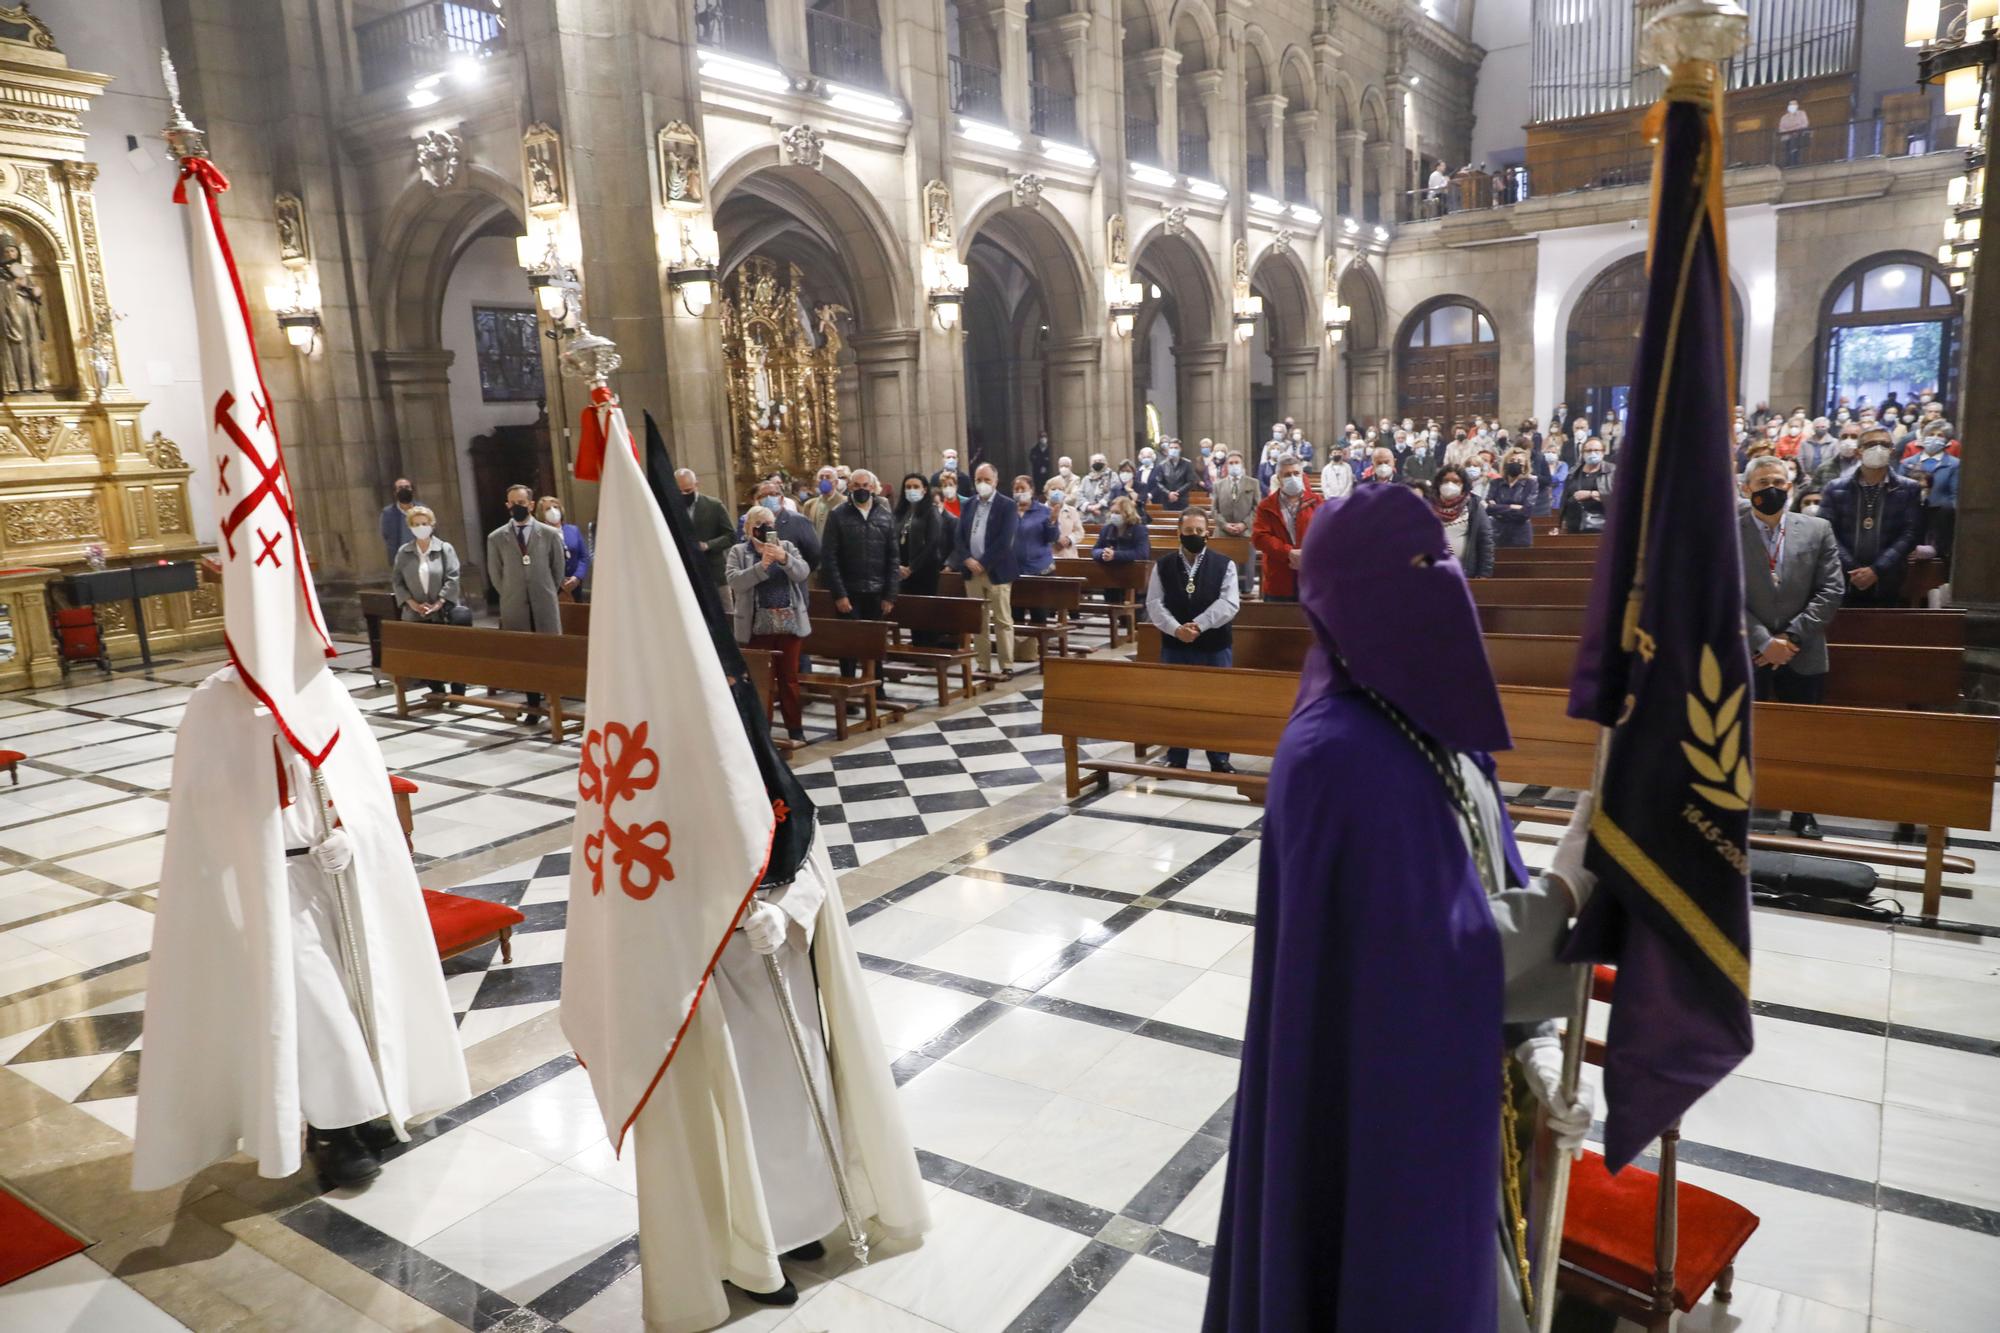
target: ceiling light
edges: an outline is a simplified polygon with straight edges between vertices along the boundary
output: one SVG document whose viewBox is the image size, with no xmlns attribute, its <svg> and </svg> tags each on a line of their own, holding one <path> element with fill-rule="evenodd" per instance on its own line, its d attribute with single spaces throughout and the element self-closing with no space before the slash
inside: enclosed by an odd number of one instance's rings
<svg viewBox="0 0 2000 1333">
<path fill-rule="evenodd" d="M 1251 208 L 1256 211 L 1275 214 L 1281 214 L 1287 209 L 1283 201 L 1261 193 L 1251 192 L 1248 197 L 1248 201 Z"/>
<path fill-rule="evenodd" d="M 1173 187 L 1177 182 L 1177 177 L 1161 168 L 1142 163 L 1132 165 L 1130 172 L 1131 178 L 1140 183 L 1160 187 Z"/>
<path fill-rule="evenodd" d="M 961 118 L 959 128 L 961 134 L 975 142 L 1008 149 L 1019 149 L 1022 144 L 1021 138 L 1004 127 L 977 120 Z"/>
<path fill-rule="evenodd" d="M 1187 182 L 1187 187 L 1190 192 L 1201 197 L 1219 201 L 1228 199 L 1228 190 L 1218 183 L 1197 178 L 1190 177 Z"/>
<path fill-rule="evenodd" d="M 1094 155 L 1085 149 L 1071 145 L 1043 139 L 1041 143 L 1043 154 L 1051 160 L 1059 163 L 1084 169 L 1091 169 L 1097 164 Z"/>
<path fill-rule="evenodd" d="M 703 78 L 761 91 L 776 93 L 789 91 L 791 86 L 790 78 L 776 67 L 704 50 L 701 54 L 700 74 Z"/>
<path fill-rule="evenodd" d="M 900 103 L 873 93 L 837 84 L 828 84 L 827 89 L 827 100 L 834 109 L 869 119 L 900 123 L 904 118 L 904 109 Z"/>
</svg>

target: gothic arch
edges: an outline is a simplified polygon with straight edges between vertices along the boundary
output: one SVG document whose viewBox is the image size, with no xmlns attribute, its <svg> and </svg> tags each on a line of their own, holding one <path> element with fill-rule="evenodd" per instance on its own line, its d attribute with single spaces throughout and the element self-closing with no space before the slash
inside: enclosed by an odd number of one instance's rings
<svg viewBox="0 0 2000 1333">
<path fill-rule="evenodd" d="M 1337 281 L 1339 303 L 1348 307 L 1351 319 L 1341 344 L 1351 352 L 1368 352 L 1382 349 L 1386 315 L 1386 302 L 1380 278 L 1364 258 L 1357 256 L 1342 271 Z"/>
<path fill-rule="evenodd" d="M 1010 190 L 1001 187 L 990 194 L 967 214 L 959 229 L 960 258 L 967 258 L 975 239 L 989 239 L 1010 254 L 1038 280 L 1053 334 L 1061 338 L 1077 338 L 1094 332 L 1095 287 L 1088 278 L 1083 245 L 1060 212 L 1051 207 L 1014 207 Z"/>
<path fill-rule="evenodd" d="M 1217 68 L 1219 39 L 1213 12 L 1203 0 L 1177 0 L 1171 11 L 1167 30 L 1171 45 L 1180 48 L 1184 24 L 1191 25 L 1198 37 L 1202 51 L 1202 63 L 1191 67 L 1185 59 L 1178 72 L 1182 77 L 1202 69 Z"/>
<path fill-rule="evenodd" d="M 1142 268 L 1149 271 L 1176 305 L 1175 333 L 1192 343 L 1220 342 L 1226 335 L 1219 318 L 1225 308 L 1220 281 L 1205 250 L 1190 235 L 1169 235 L 1163 221 L 1142 233 L 1131 248 L 1132 266 L 1136 274 Z"/>
<path fill-rule="evenodd" d="M 442 345 L 441 317 L 444 291 L 460 256 L 472 241 L 506 221 L 517 235 L 523 229 L 524 205 L 518 185 L 483 167 L 471 163 L 461 167 L 460 185 L 441 190 L 413 181 L 397 198 L 387 213 L 373 268 L 370 290 L 384 349 L 395 351 L 438 350 Z"/>
<path fill-rule="evenodd" d="M 1281 250 L 1274 244 L 1266 247 L 1250 265 L 1250 278 L 1253 287 L 1266 297 L 1265 316 L 1283 335 L 1272 340 L 1273 349 L 1313 347 L 1317 345 L 1320 325 L 1316 318 L 1318 307 L 1311 277 L 1301 257 L 1289 247 Z"/>
<path fill-rule="evenodd" d="M 1287 112 L 1295 112 L 1314 109 L 1318 103 L 1315 94 L 1315 82 L 1310 61 L 1300 46 L 1294 45 L 1286 50 L 1282 59 L 1282 77 L 1279 90 L 1287 97 Z"/>
<path fill-rule="evenodd" d="M 1278 90 L 1276 82 L 1280 67 L 1277 48 L 1261 27 L 1251 23 L 1244 28 L 1243 41 L 1245 48 L 1244 76 L 1246 101 Z"/>
<path fill-rule="evenodd" d="M 1388 142 L 1390 138 L 1389 128 L 1391 123 L 1386 100 L 1379 86 L 1370 85 L 1362 92 L 1360 104 L 1360 126 L 1364 132 L 1368 143 Z"/>
</svg>

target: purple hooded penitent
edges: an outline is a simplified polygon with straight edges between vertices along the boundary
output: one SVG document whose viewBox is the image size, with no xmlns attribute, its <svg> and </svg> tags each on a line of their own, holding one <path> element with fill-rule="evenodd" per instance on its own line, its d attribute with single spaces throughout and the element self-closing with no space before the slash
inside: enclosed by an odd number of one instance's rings
<svg viewBox="0 0 2000 1333">
<path fill-rule="evenodd" d="M 1488 1333 L 1497 1325 L 1503 969 L 1499 935 L 1442 779 L 1423 752 L 1356 687 L 1373 687 L 1434 739 L 1457 751 L 1506 746 L 1508 736 L 1463 576 L 1429 507 L 1403 487 L 1370 487 L 1323 511 L 1308 531 L 1300 589 L 1318 639 L 1273 768 L 1262 847 L 1254 971 L 1228 1174 L 1206 1312 L 1207 1332 Z M 1526 882 L 1510 833 L 1503 849 L 1513 882 Z"/>
</svg>

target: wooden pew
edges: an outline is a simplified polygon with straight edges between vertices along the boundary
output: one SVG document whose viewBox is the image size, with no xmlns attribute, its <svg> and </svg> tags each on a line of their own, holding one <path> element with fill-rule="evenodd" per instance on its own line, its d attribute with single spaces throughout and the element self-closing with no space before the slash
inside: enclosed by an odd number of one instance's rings
<svg viewBox="0 0 2000 1333">
<path fill-rule="evenodd" d="M 1082 579 L 1027 575 L 1017 579 L 1012 586 L 1012 607 L 1018 613 L 1042 611 L 1048 619 L 1043 624 L 1017 619 L 1014 630 L 1019 658 L 1019 639 L 1035 643 L 1038 662 L 1052 656 L 1061 657 L 1070 655 L 1068 638 L 1072 625 L 1071 617 L 1080 608 L 1085 584 Z"/>
<path fill-rule="evenodd" d="M 846 619 L 833 615 L 810 614 L 811 631 L 802 644 L 802 656 L 815 662 L 825 661 L 831 669 L 800 672 L 800 693 L 827 697 L 834 706 L 836 738 L 845 740 L 849 734 L 848 707 L 850 700 L 859 699 L 865 708 L 861 730 L 873 730 L 881 725 L 880 709 L 885 709 L 898 721 L 907 709 L 878 700 L 895 626 L 889 621 Z M 856 662 L 856 676 L 840 676 L 837 664 L 844 659 Z"/>
<path fill-rule="evenodd" d="M 974 640 L 980 632 L 984 603 L 976 598 L 908 595 L 898 597 L 891 617 L 898 628 L 897 641 L 889 648 L 885 672 L 890 681 L 928 675 L 935 680 L 939 707 L 947 706 L 953 697 L 972 698 L 980 687 L 973 678 Z M 922 634 L 945 641 L 934 646 L 915 643 L 914 636 Z M 950 681 L 954 670 L 959 674 L 961 684 L 955 692 Z"/>
<path fill-rule="evenodd" d="M 1263 774 L 1217 774 L 1195 769 L 1167 769 L 1134 762 L 1081 759 L 1080 740 L 1121 741 L 1140 746 L 1159 745 L 1271 757 L 1298 690 L 1297 674 L 1138 663 L 1100 659 L 1069 659 L 1045 663 L 1042 731 L 1063 738 L 1066 791 L 1071 798 L 1082 795 L 1085 770 L 1106 787 L 1113 772 L 1161 776 L 1234 787 L 1249 799 L 1261 800 L 1269 779 Z M 1212 706 L 1218 683 L 1228 690 L 1232 706 L 1224 713 Z"/>
<path fill-rule="evenodd" d="M 1965 646 L 1965 612 L 1956 609 L 1926 610 L 1899 608 L 1842 608 L 1829 627 L 1830 644 L 1875 645 L 1950 649 L 1961 653 Z M 1483 630 L 1492 633 L 1548 634 L 1575 637 L 1582 633 L 1587 608 L 1580 604 L 1568 605 L 1479 605 L 1478 612 Z M 1480 583 L 1473 584 L 1477 601 Z M 1285 604 L 1258 604 L 1280 608 Z"/>
<path fill-rule="evenodd" d="M 541 692 L 552 740 L 562 741 L 572 725 L 563 708 L 564 697 L 583 698 L 587 677 L 587 636 L 547 635 L 502 630 L 395 621 L 382 624 L 383 670 L 396 684 L 398 715 L 407 716 L 414 710 L 406 692 L 406 682 L 428 680 L 456 681 L 486 686 L 490 690 Z M 489 695 L 434 694 L 413 706 L 418 711 L 441 707 L 444 702 L 475 705 L 518 717 L 529 711 L 525 704 L 499 700 Z"/>
<path fill-rule="evenodd" d="M 1302 606 L 1295 602 L 1274 602 L 1257 599 L 1242 602 L 1235 624 L 1239 627 L 1266 627 L 1308 629 L 1309 624 Z"/>
<path fill-rule="evenodd" d="M 1863 708 L 1951 708 L 1959 701 L 1962 656 L 1952 649 L 1872 645 L 1832 645 L 1824 705 Z M 1568 690 L 1578 647 L 1578 638 L 1486 632 L 1483 637 L 1494 675 L 1499 684 Z"/>
<path fill-rule="evenodd" d="M 1510 560 L 1496 560 L 1493 577 L 1499 579 L 1535 578 L 1540 579 L 1590 578 L 1594 569 L 1594 559 L 1584 560 L 1553 558 L 1535 560 L 1518 558 Z"/>
<path fill-rule="evenodd" d="M 1236 670 L 1300 672 L 1314 640 L 1313 632 L 1304 628 L 1243 625 L 1240 621 L 1233 627 L 1233 663 Z M 1151 622 L 1141 622 L 1137 628 L 1135 661 L 1158 663 L 1163 636 Z"/>
<path fill-rule="evenodd" d="M 1139 561 L 1117 562 L 1078 557 L 1056 560 L 1054 572 L 1057 577 L 1080 579 L 1090 589 L 1123 589 L 1127 595 L 1125 601 L 1085 601 L 1078 608 L 1078 615 L 1104 615 L 1110 623 L 1110 646 L 1115 648 L 1120 642 L 1121 624 L 1131 633 L 1143 604 L 1152 564 Z"/>
<path fill-rule="evenodd" d="M 1470 585 L 1476 606 L 1587 606 L 1591 581 L 1586 570 L 1580 570 L 1575 577 L 1492 578 L 1470 580 Z"/>
</svg>

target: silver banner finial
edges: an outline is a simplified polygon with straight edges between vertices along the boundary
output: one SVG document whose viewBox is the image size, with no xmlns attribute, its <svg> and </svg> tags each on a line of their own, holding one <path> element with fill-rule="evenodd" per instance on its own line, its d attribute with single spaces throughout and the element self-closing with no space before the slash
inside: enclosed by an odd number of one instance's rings
<svg viewBox="0 0 2000 1333">
<path fill-rule="evenodd" d="M 180 84 L 176 68 L 167 49 L 163 47 L 160 54 L 161 69 L 170 104 L 169 120 L 162 134 L 177 159 L 208 156 L 205 135 L 188 118 L 182 106 Z"/>
<path fill-rule="evenodd" d="M 1676 0 L 1646 22 L 1638 44 L 1641 61 L 1670 71 L 1677 64 L 1693 61 L 1721 64 L 1742 50 L 1748 35 L 1748 14 L 1733 0 Z"/>
</svg>

